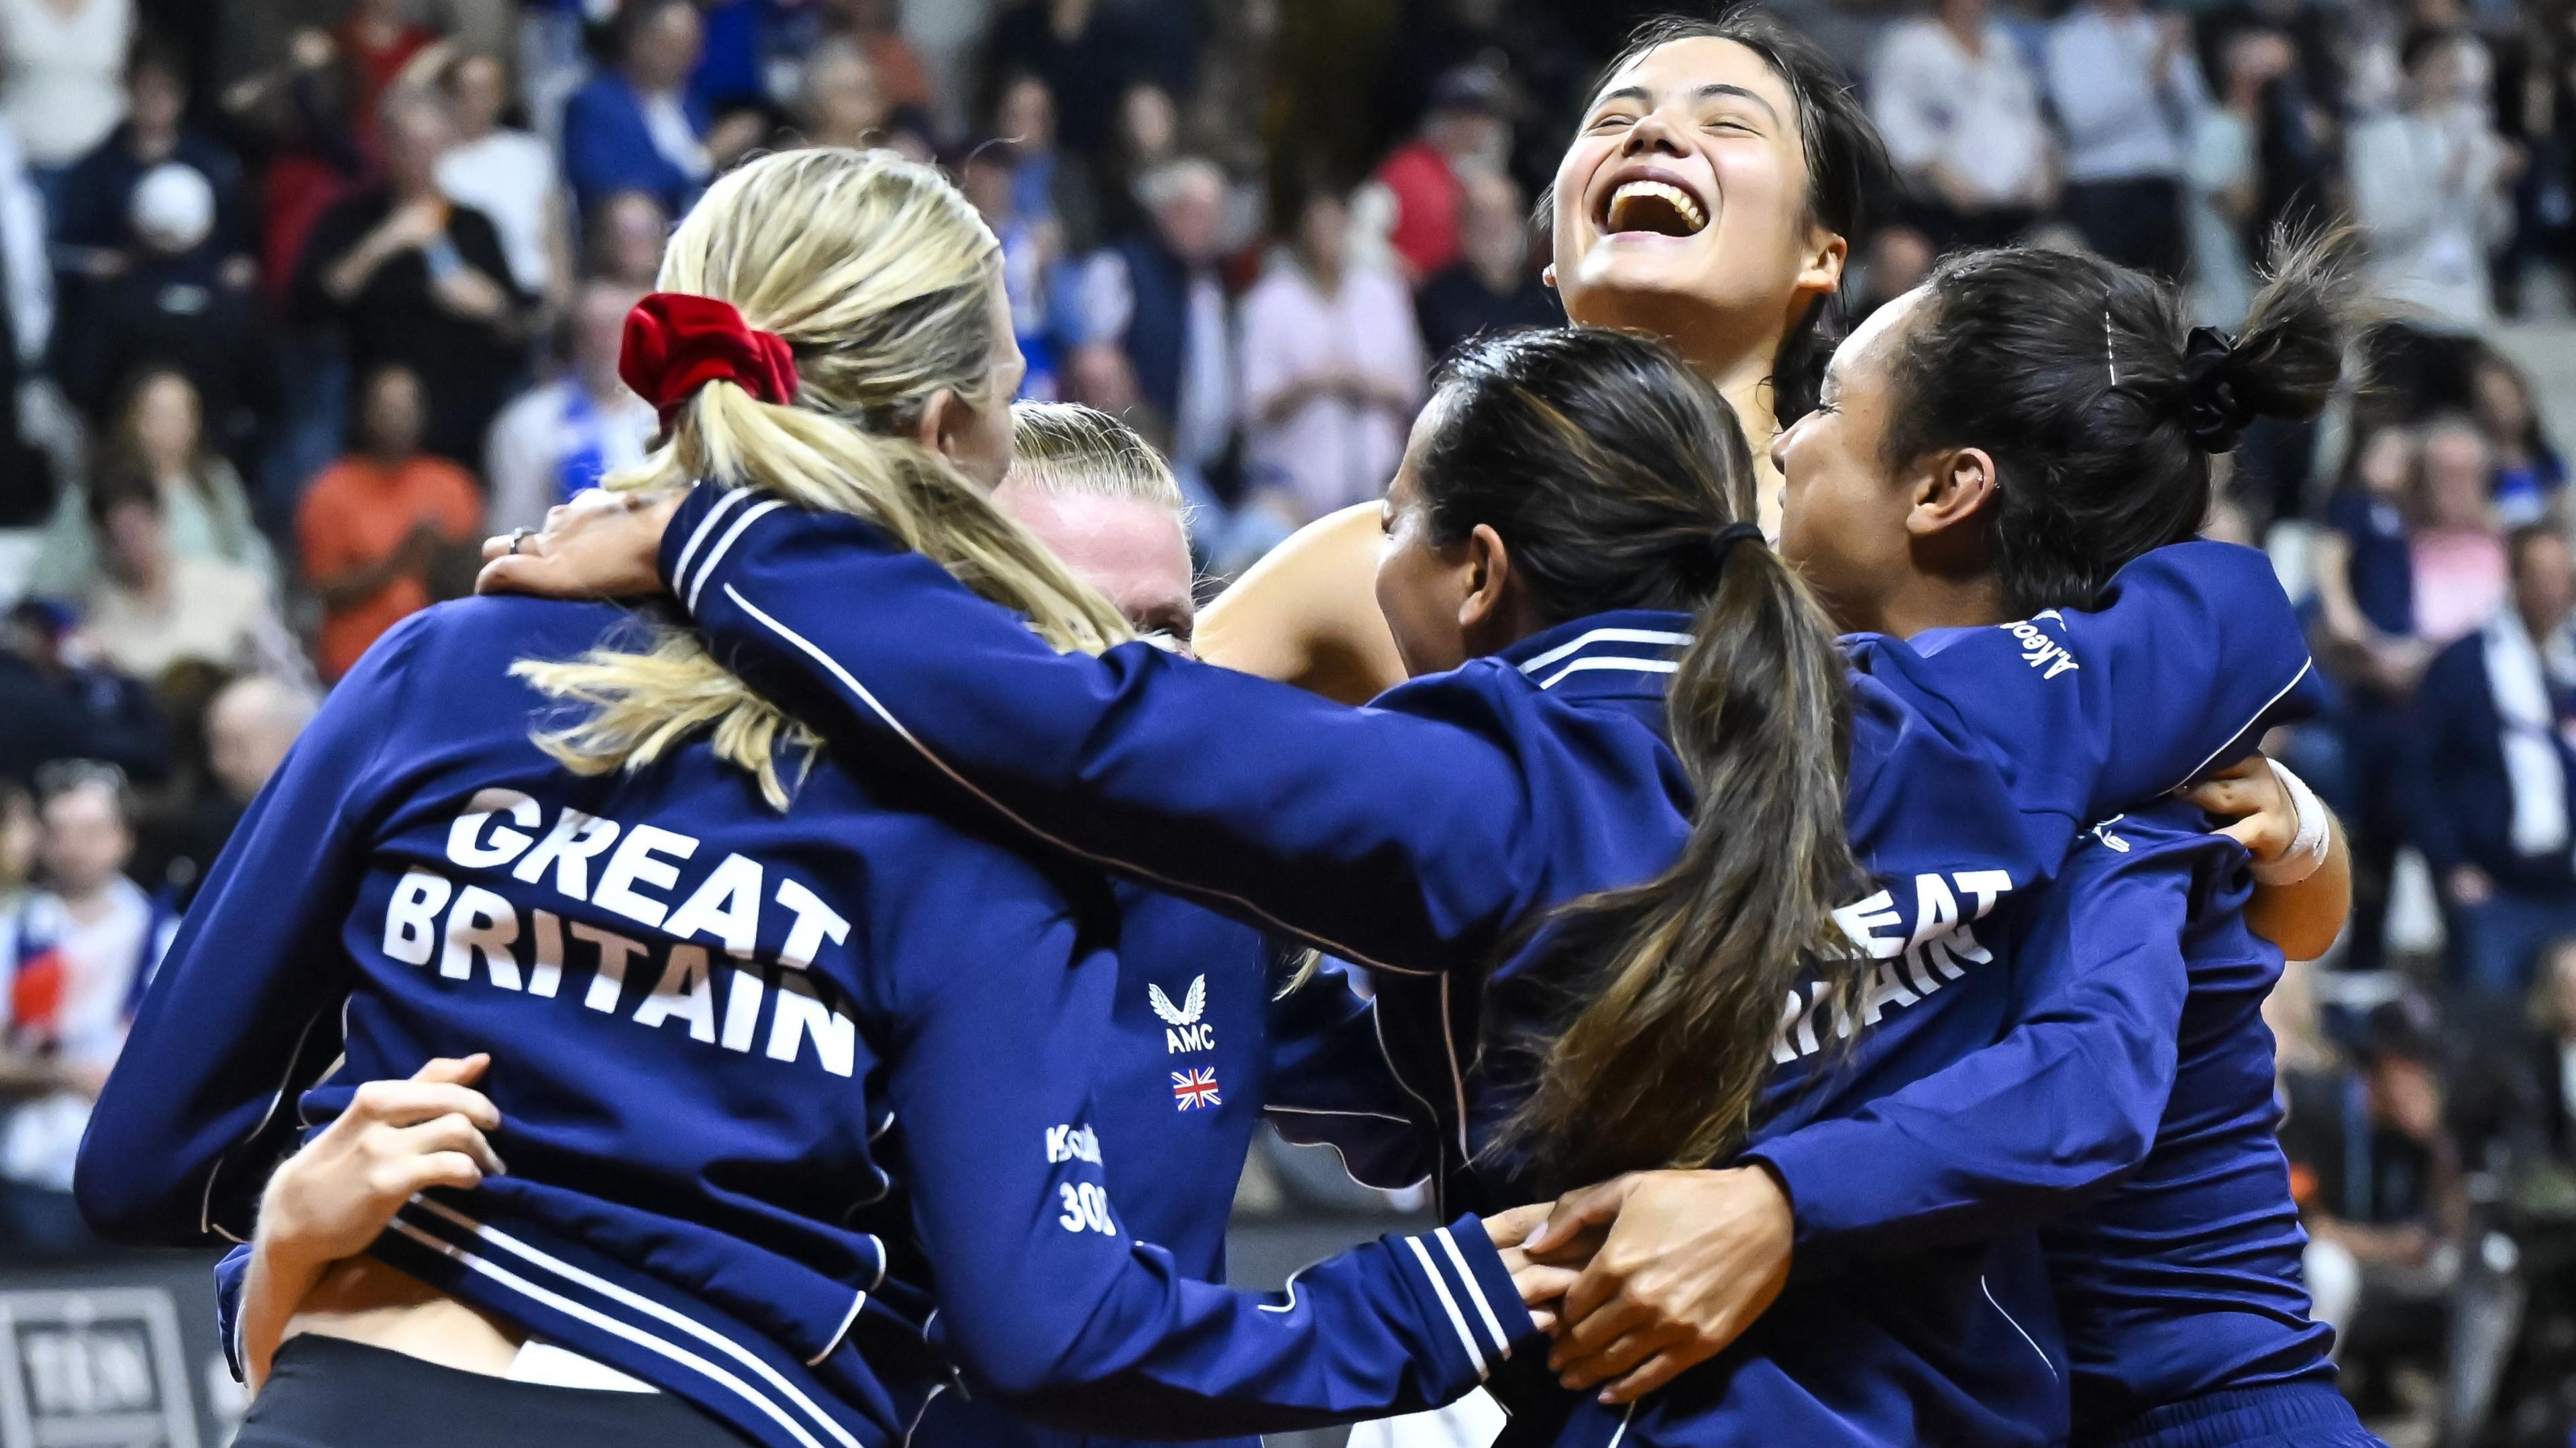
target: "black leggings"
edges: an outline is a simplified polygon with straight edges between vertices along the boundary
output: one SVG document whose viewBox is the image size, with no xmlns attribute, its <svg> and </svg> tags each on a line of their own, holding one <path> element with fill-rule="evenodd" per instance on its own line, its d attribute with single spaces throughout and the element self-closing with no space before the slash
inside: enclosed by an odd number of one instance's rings
<svg viewBox="0 0 2576 1448">
<path fill-rule="evenodd" d="M 743 1448 L 748 1441 L 671 1394 L 576 1389 L 525 1383 L 443 1367 L 402 1353 L 307 1333 L 281 1345 L 270 1376 L 233 1441 L 235 1448 L 577 1448 Z"/>
</svg>

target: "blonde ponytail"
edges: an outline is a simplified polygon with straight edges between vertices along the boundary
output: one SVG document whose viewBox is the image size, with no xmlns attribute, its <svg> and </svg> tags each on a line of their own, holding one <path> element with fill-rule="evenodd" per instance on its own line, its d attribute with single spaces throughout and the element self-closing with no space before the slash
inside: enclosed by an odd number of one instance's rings
<svg viewBox="0 0 2576 1448">
<path fill-rule="evenodd" d="M 719 180 L 674 234 L 662 268 L 661 289 L 730 301 L 750 326 L 785 338 L 796 356 L 799 388 L 793 405 L 763 403 L 729 381 L 710 383 L 678 409 L 663 447 L 606 485 L 621 490 L 681 488 L 696 482 L 758 488 L 805 509 L 861 516 L 943 566 L 980 595 L 1026 615 L 1033 630 L 1059 650 L 1094 652 L 1133 636 L 1122 616 L 933 451 L 907 437 L 933 394 L 945 389 L 981 408 L 1008 404 L 988 391 L 999 282 L 999 245 L 966 200 L 938 173 L 889 153 L 816 148 L 759 158 Z M 785 809 L 790 794 L 775 761 L 792 750 L 810 767 L 816 736 L 759 698 L 683 631 L 658 627 L 641 650 L 604 645 L 571 662 L 520 661 L 513 670 L 547 695 L 588 708 L 585 718 L 534 736 L 564 766 L 585 775 L 648 766 L 672 746 L 707 730 L 719 757 L 754 774 L 772 807 Z"/>
</svg>

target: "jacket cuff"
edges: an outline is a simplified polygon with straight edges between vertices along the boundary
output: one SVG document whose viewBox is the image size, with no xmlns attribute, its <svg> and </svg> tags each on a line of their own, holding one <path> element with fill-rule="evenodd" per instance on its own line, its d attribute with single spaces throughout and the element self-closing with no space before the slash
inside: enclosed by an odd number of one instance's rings
<svg viewBox="0 0 2576 1448">
<path fill-rule="evenodd" d="M 1823 1265 L 1848 1229 L 1873 1225 L 1867 1221 L 1846 1221 L 1867 1211 L 1837 1194 L 1837 1185 L 1855 1185 L 1848 1143 L 1836 1143 L 1832 1122 L 1819 1122 L 1743 1151 L 1739 1164 L 1767 1168 L 1788 1198 L 1793 1217 L 1792 1258 L 1802 1267 Z"/>
<path fill-rule="evenodd" d="M 1436 1358 L 1443 1401 L 1486 1379 L 1521 1344 L 1541 1335 L 1480 1219 L 1471 1213 L 1430 1232 L 1382 1239 L 1421 1310 L 1424 1343 Z"/>
</svg>

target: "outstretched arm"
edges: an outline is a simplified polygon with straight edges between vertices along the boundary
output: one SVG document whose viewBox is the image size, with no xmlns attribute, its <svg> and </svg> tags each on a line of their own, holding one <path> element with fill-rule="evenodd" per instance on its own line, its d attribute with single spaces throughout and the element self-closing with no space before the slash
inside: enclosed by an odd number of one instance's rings
<svg viewBox="0 0 2576 1448">
<path fill-rule="evenodd" d="M 1583 758 L 1501 725 L 1477 664 L 1441 683 L 1447 710 L 1351 709 L 1281 685 L 1132 643 L 1099 656 L 1055 654 L 1016 615 L 971 593 L 937 565 L 856 518 L 796 511 L 750 491 L 697 488 L 671 516 L 598 504 L 487 566 L 485 583 L 561 592 L 549 569 L 585 550 L 628 556 L 638 534 L 659 541 L 658 568 L 600 574 L 569 564 L 584 586 L 634 592 L 668 586 L 727 665 L 839 744 L 939 780 L 1058 848 L 1368 967 L 1418 973 L 1486 960 L 1509 926 L 1559 896 L 1554 829 L 1579 827 L 1593 791 L 1667 789 L 1656 760 Z M 1495 681 L 1505 703 L 1528 691 Z"/>
</svg>

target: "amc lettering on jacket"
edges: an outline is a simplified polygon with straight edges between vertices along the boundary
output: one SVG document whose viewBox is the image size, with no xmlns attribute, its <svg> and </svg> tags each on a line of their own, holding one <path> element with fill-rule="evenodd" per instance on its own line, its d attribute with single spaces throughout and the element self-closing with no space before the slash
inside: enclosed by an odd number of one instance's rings
<svg viewBox="0 0 2576 1448">
<path fill-rule="evenodd" d="M 807 973 L 824 945 L 846 943 L 851 923 L 803 882 L 730 852 L 683 892 L 683 865 L 694 868 L 700 840 L 649 824 L 626 825 L 565 807 L 549 822 L 538 802 L 520 795 L 504 808 L 458 815 L 448 831 L 445 858 L 464 871 L 498 873 L 643 927 L 633 935 L 535 907 L 523 909 L 493 889 L 437 871 L 414 867 L 395 884 L 381 945 L 387 957 L 463 981 L 480 974 L 494 987 L 549 999 L 559 996 L 568 971 L 587 969 L 580 1006 L 655 1029 L 683 1026 L 694 1041 L 792 1064 L 807 1053 L 832 1075 L 853 1076 L 857 1038 L 854 1022 L 820 1000 Z M 763 936 L 782 942 L 768 955 L 759 950 Z"/>
</svg>

